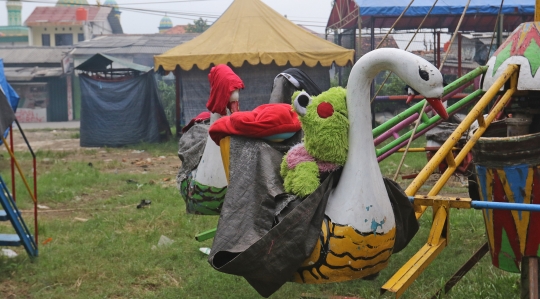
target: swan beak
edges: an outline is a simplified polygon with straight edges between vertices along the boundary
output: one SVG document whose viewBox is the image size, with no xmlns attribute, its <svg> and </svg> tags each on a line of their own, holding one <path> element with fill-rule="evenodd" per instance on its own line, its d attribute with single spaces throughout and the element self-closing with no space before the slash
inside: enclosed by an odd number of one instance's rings
<svg viewBox="0 0 540 299">
<path fill-rule="evenodd" d="M 406 102 L 408 104 L 413 100 L 415 96 L 414 94 L 409 94 L 411 95 L 408 95 Z"/>
<path fill-rule="evenodd" d="M 235 112 L 238 112 L 239 110 L 239 101 L 231 101 L 230 103 L 229 101 L 228 107 L 229 105 L 229 109 L 231 113 L 231 114 Z"/>
<path fill-rule="evenodd" d="M 445 120 L 446 120 L 450 117 L 449 116 L 440 98 L 426 98 L 426 99 L 431 106 L 436 112 L 439 116 Z"/>
</svg>

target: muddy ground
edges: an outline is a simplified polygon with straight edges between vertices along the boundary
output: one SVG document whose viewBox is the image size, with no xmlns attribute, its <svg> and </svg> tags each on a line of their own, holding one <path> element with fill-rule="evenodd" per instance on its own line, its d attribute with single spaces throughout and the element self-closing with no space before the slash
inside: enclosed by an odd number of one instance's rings
<svg viewBox="0 0 540 299">
<path fill-rule="evenodd" d="M 83 161 L 86 163 L 92 163 L 101 162 L 108 163 L 112 166 L 106 168 L 111 171 L 130 173 L 139 173 L 150 172 L 162 175 L 164 180 L 170 181 L 172 183 L 181 164 L 176 151 L 157 157 L 143 150 L 122 148 L 93 148 L 80 146 L 79 133 L 78 129 L 56 129 L 54 130 L 25 130 L 25 134 L 34 152 L 43 151 L 45 152 L 50 151 L 53 157 L 61 156 L 61 160 L 72 161 Z M 21 134 L 16 130 L 13 135 L 14 148 L 16 153 L 28 152 L 26 144 Z M 9 155 L 3 145 L 0 149 L 0 154 L 4 159 L 8 159 Z M 37 161 L 42 165 L 46 165 L 50 158 L 41 158 Z M 57 152 L 65 152 L 60 156 Z"/>
</svg>

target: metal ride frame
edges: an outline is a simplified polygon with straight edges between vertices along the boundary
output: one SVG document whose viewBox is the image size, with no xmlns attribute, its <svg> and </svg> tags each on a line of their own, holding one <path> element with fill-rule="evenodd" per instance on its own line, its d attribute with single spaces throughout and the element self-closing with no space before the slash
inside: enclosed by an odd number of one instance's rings
<svg viewBox="0 0 540 299">
<path fill-rule="evenodd" d="M 7 140 L 3 137 L 3 131 L 0 135 L 0 139 L 3 143 L 11 159 L 11 172 L 13 200 L 17 199 L 16 198 L 15 168 L 17 169 L 22 180 L 33 202 L 34 206 L 34 236 L 33 245 L 37 253 L 38 243 L 38 212 L 37 204 L 38 206 L 37 193 L 37 162 L 35 153 L 30 145 L 28 140 L 20 124 L 16 118 L 15 122 L 29 150 L 32 157 L 33 175 L 33 192 L 15 156 L 14 150 L 13 133 L 13 126 L 9 126 L 9 131 L 10 141 L 11 147 L 9 146 Z"/>
<path fill-rule="evenodd" d="M 391 119 L 372 130 L 375 146 L 392 136 L 392 132 L 396 132 L 415 122 L 426 100 L 422 100 L 400 113 Z M 464 88 L 471 84 L 474 79 L 486 72 L 487 66 L 481 66 L 461 77 L 444 87 L 443 100 L 451 98 L 455 94 L 459 92 Z M 406 144 L 414 130 L 411 130 L 390 142 L 381 148 L 376 150 L 377 159 L 379 163 Z M 427 131 L 436 126 L 444 120 L 438 115 L 429 118 L 425 112 L 431 111 L 431 107 L 426 107 L 421 117 L 421 122 L 414 136 L 415 139 L 421 136 Z M 448 115 L 452 115 L 469 105 L 473 103 L 476 98 L 484 93 L 480 88 L 447 108 Z M 216 232 L 215 228 L 196 234 L 195 239 L 200 242 L 209 239 L 213 238 Z"/>
<path fill-rule="evenodd" d="M 490 208 L 523 209 L 527 206 L 533 206 L 524 204 L 513 206 L 504 205 L 500 207 L 488 204 L 481 207 L 474 206 L 470 198 L 440 197 L 436 196 L 487 128 L 495 119 L 498 113 L 503 110 L 517 90 L 519 66 L 510 64 L 502 74 L 476 104 L 462 122 L 435 154 L 404 192 L 413 199 L 415 211 L 417 219 L 421 217 L 428 206 L 433 206 L 433 221 L 429 236 L 426 244 L 381 287 L 381 294 L 388 291 L 396 294 L 398 299 L 412 283 L 449 243 L 449 216 L 451 208 Z M 415 196 L 416 193 L 444 159 L 449 166 L 426 196 Z M 480 126 L 456 156 L 452 155 L 452 150 L 463 134 L 467 131 L 475 120 Z M 509 87 L 505 90 L 503 95 L 485 118 L 482 113 L 487 106 L 507 81 L 510 81 Z M 483 253 L 488 251 L 485 245 Z"/>
</svg>

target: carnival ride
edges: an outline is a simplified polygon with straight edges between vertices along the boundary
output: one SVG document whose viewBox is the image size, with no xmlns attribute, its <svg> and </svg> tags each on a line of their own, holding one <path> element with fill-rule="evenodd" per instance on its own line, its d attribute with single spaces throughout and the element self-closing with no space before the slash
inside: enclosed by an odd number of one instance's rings
<svg viewBox="0 0 540 299">
<path fill-rule="evenodd" d="M 538 262 L 540 239 L 535 231 L 540 221 L 539 165 L 537 155 L 540 126 L 538 103 L 540 96 L 540 77 L 535 75 L 540 66 L 540 13 L 537 6 L 535 22 L 521 24 L 488 62 L 487 66 L 478 68 L 445 87 L 438 95 L 448 95 L 483 75 L 483 86 L 446 109 L 450 115 L 470 105 L 474 104 L 465 118 L 434 155 L 405 191 L 414 206 L 416 218 L 420 218 L 428 207 L 433 207 L 433 222 L 426 244 L 381 287 L 381 292 L 389 291 L 400 297 L 414 281 L 448 244 L 450 229 L 449 216 L 451 208 L 476 209 L 483 210 L 488 240 L 439 292 L 447 292 L 489 249 L 495 266 L 507 271 L 522 272 L 522 296 L 538 297 Z M 330 199 L 325 213 L 329 219 L 340 219 L 338 223 L 363 237 L 369 233 L 385 235 L 392 231 L 392 212 L 385 200 L 385 191 L 373 176 L 364 174 L 365 170 L 379 172 L 376 162 L 385 158 L 442 121 L 440 116 L 428 117 L 426 113 L 431 109 L 421 102 L 373 130 L 371 135 L 367 132 L 369 115 L 356 116 L 351 112 L 350 151 L 341 180 Z M 362 270 L 362 253 L 351 246 L 337 243 L 331 246 L 319 244 L 306 265 L 312 265 L 312 281 L 306 281 L 302 275 L 296 277 L 295 281 L 321 283 L 359 278 L 378 272 L 384 267 L 388 257 L 376 265 L 375 270 Z M 475 159 L 480 198 L 458 198 L 436 196 L 472 150 Z M 354 85 L 361 78 L 368 79 L 371 74 L 352 75 L 349 86 L 348 107 L 353 112 L 360 104 L 351 99 L 361 90 L 368 91 L 369 80 L 363 80 L 362 84 Z M 413 123 L 418 118 L 415 128 L 379 149 L 369 147 L 370 155 L 355 155 L 374 139 L 375 144 L 379 144 L 394 133 Z M 418 191 L 442 162 L 447 165 L 438 181 L 426 195 L 417 195 Z M 229 142 L 222 142 L 221 147 L 224 163 L 228 164 Z M 323 226 L 321 240 L 331 240 L 330 231 Z M 327 259 L 329 250 L 341 252 L 329 262 L 321 259 Z M 391 64 L 391 54 L 377 61 L 383 65 Z M 373 58 L 372 64 L 376 64 L 379 50 L 363 56 Z M 200 241 L 214 235 L 215 230 L 198 235 Z M 403 74 L 409 69 L 402 65 L 393 71 Z M 460 148 L 455 147 L 464 134 L 467 140 Z M 364 207 L 367 203 L 374 214 L 367 217 Z M 514 114 L 505 120 L 500 119 L 503 112 Z M 346 232 L 340 239 L 356 239 Z M 422 94 L 430 96 L 430 91 L 419 88 Z M 421 80 L 409 82 L 414 88 Z M 469 129 L 474 123 L 477 127 L 468 134 Z M 362 206 L 358 202 L 365 199 L 369 200 Z M 357 130 L 363 132 L 360 136 L 354 135 Z M 409 72 L 407 79 L 416 78 Z M 371 209 L 373 202 L 380 207 Z M 369 182 L 364 186 L 359 186 L 363 182 Z"/>
</svg>

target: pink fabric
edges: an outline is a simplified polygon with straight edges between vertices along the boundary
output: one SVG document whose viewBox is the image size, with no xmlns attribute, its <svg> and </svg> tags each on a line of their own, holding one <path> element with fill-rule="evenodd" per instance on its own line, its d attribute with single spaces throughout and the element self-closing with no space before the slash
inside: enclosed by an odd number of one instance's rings
<svg viewBox="0 0 540 299">
<path fill-rule="evenodd" d="M 290 149 L 287 155 L 287 165 L 289 169 L 293 169 L 295 167 L 300 163 L 305 162 L 311 162 L 315 161 L 316 162 L 320 172 L 331 172 L 337 170 L 340 166 L 334 163 L 322 161 L 316 159 L 309 154 L 302 143 L 297 145 L 296 145 Z"/>
</svg>

